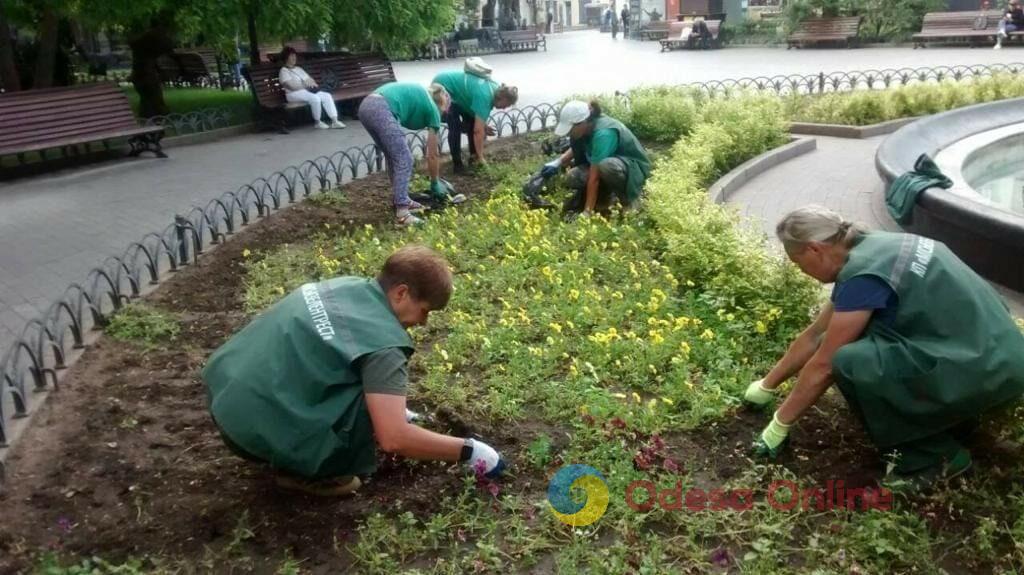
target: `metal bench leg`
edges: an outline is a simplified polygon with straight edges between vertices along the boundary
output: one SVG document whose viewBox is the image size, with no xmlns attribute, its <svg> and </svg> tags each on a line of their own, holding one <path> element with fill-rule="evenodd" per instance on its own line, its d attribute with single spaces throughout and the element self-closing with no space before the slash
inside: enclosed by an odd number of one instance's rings
<svg viewBox="0 0 1024 575">
<path fill-rule="evenodd" d="M 136 157 L 145 151 L 151 151 L 156 157 L 163 158 L 167 158 L 167 156 L 162 150 L 162 146 L 160 142 L 164 134 L 162 133 L 155 133 L 145 134 L 131 138 L 129 142 L 131 149 L 129 156 Z"/>
</svg>

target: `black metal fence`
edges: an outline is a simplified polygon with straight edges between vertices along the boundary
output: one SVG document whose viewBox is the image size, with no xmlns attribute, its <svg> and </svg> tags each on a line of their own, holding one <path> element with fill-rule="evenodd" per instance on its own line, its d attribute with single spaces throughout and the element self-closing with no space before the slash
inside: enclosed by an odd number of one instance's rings
<svg viewBox="0 0 1024 575">
<path fill-rule="evenodd" d="M 382 154 L 372 145 L 352 148 L 289 167 L 225 193 L 201 207 L 178 216 L 162 231 L 151 233 L 129 245 L 122 255 L 110 257 L 87 274 L 83 282 L 70 285 L 41 316 L 28 322 L 15 342 L 0 357 L 0 448 L 6 447 L 12 420 L 26 417 L 32 408 L 35 393 L 59 387 L 59 372 L 67 367 L 68 354 L 85 346 L 87 332 L 103 326 L 112 312 L 142 293 L 144 286 L 157 284 L 165 277 L 192 263 L 210 246 L 221 243 L 248 223 L 312 194 L 385 169 Z M 987 65 L 790 75 L 709 82 L 690 85 L 718 97 L 744 90 L 770 91 L 780 95 L 821 93 L 880 88 L 953 79 L 959 81 L 1002 73 L 1021 74 L 1024 64 Z M 554 125 L 559 106 L 544 104 L 496 112 L 489 121 L 500 137 L 545 130 Z M 181 124 L 201 128 L 220 125 L 221 116 L 203 111 L 182 117 Z M 424 133 L 408 134 L 409 145 L 418 156 L 427 148 Z M 170 117 L 153 122 L 175 122 Z M 440 139 L 442 150 L 446 141 L 443 133 Z"/>
</svg>

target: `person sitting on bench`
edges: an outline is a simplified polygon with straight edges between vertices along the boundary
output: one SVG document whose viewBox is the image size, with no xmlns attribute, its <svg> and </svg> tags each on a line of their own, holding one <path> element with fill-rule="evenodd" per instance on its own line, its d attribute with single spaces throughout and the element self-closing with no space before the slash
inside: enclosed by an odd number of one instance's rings
<svg viewBox="0 0 1024 575">
<path fill-rule="evenodd" d="M 281 56 L 284 63 L 279 74 L 279 81 L 288 102 L 304 102 L 309 105 L 316 128 L 321 129 L 333 128 L 342 129 L 346 127 L 338 118 L 338 114 L 333 97 L 330 92 L 320 91 L 317 82 L 297 64 L 297 53 L 292 47 L 286 47 L 281 51 Z M 330 127 L 322 121 L 322 112 L 326 112 L 331 121 Z"/>
<path fill-rule="evenodd" d="M 1007 38 L 1009 33 L 1020 30 L 1024 30 L 1024 8 L 1021 7 L 1019 0 L 1011 0 L 1003 18 L 999 23 L 999 31 L 997 37 L 997 42 L 994 48 L 999 50 L 1002 46 L 1002 41 Z"/>
</svg>

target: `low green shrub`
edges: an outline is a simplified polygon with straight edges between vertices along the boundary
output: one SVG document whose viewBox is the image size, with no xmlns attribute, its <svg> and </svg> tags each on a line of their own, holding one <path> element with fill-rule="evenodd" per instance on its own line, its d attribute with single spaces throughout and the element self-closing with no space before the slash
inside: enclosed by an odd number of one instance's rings
<svg viewBox="0 0 1024 575">
<path fill-rule="evenodd" d="M 900 118 L 929 115 L 973 104 L 1020 97 L 1024 97 L 1024 77 L 1012 74 L 1001 73 L 988 77 L 965 81 L 946 80 L 940 83 L 928 84 L 918 84 L 874 91 L 867 90 L 806 96 L 791 96 L 784 99 L 786 113 L 793 121 L 853 125 L 867 125 Z"/>
<path fill-rule="evenodd" d="M 659 161 L 647 185 L 648 209 L 666 243 L 670 264 L 677 275 L 708 287 L 705 297 L 719 301 L 721 307 L 750 310 L 755 318 L 782 317 L 787 330 L 807 322 L 807 313 L 818 293 L 817 286 L 798 273 L 795 268 L 766 251 L 759 235 L 745 228 L 731 209 L 714 203 L 707 195 L 706 188 L 728 170 L 748 159 L 784 143 L 787 138 L 782 106 L 777 98 L 747 95 L 739 98 L 709 102 L 702 111 L 704 121 L 687 137 L 681 139 L 666 158 Z"/>
<path fill-rule="evenodd" d="M 125 305 L 112 316 L 104 331 L 115 339 L 134 343 L 150 348 L 172 341 L 177 337 L 180 331 L 180 326 L 176 318 L 169 314 L 140 303 Z"/>
</svg>

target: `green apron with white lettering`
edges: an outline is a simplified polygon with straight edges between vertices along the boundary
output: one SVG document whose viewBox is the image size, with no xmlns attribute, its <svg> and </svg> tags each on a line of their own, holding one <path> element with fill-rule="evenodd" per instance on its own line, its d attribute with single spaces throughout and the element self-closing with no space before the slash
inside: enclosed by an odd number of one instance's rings
<svg viewBox="0 0 1024 575">
<path fill-rule="evenodd" d="M 841 386 L 851 386 L 853 393 L 845 394 L 856 402 L 871 438 L 882 450 L 935 435 L 977 417 L 981 412 L 1020 397 L 1024 390 L 1024 339 L 997 292 L 940 242 L 910 234 L 872 232 L 864 235 L 853 248 L 836 281 L 843 282 L 857 276 L 872 275 L 887 283 L 898 296 L 897 312 L 891 326 L 873 319 L 860 339 L 839 349 L 833 360 L 833 372 Z"/>
<path fill-rule="evenodd" d="M 225 343 L 212 356 L 201 374 L 207 388 L 211 413 L 227 439 L 248 454 L 277 468 L 311 479 L 371 473 L 376 469 L 376 448 L 360 376 L 353 363 L 365 355 L 387 348 L 400 348 L 409 356 L 413 351 L 412 341 L 393 313 L 377 281 L 349 276 L 306 285 L 290 293 Z"/>
</svg>

